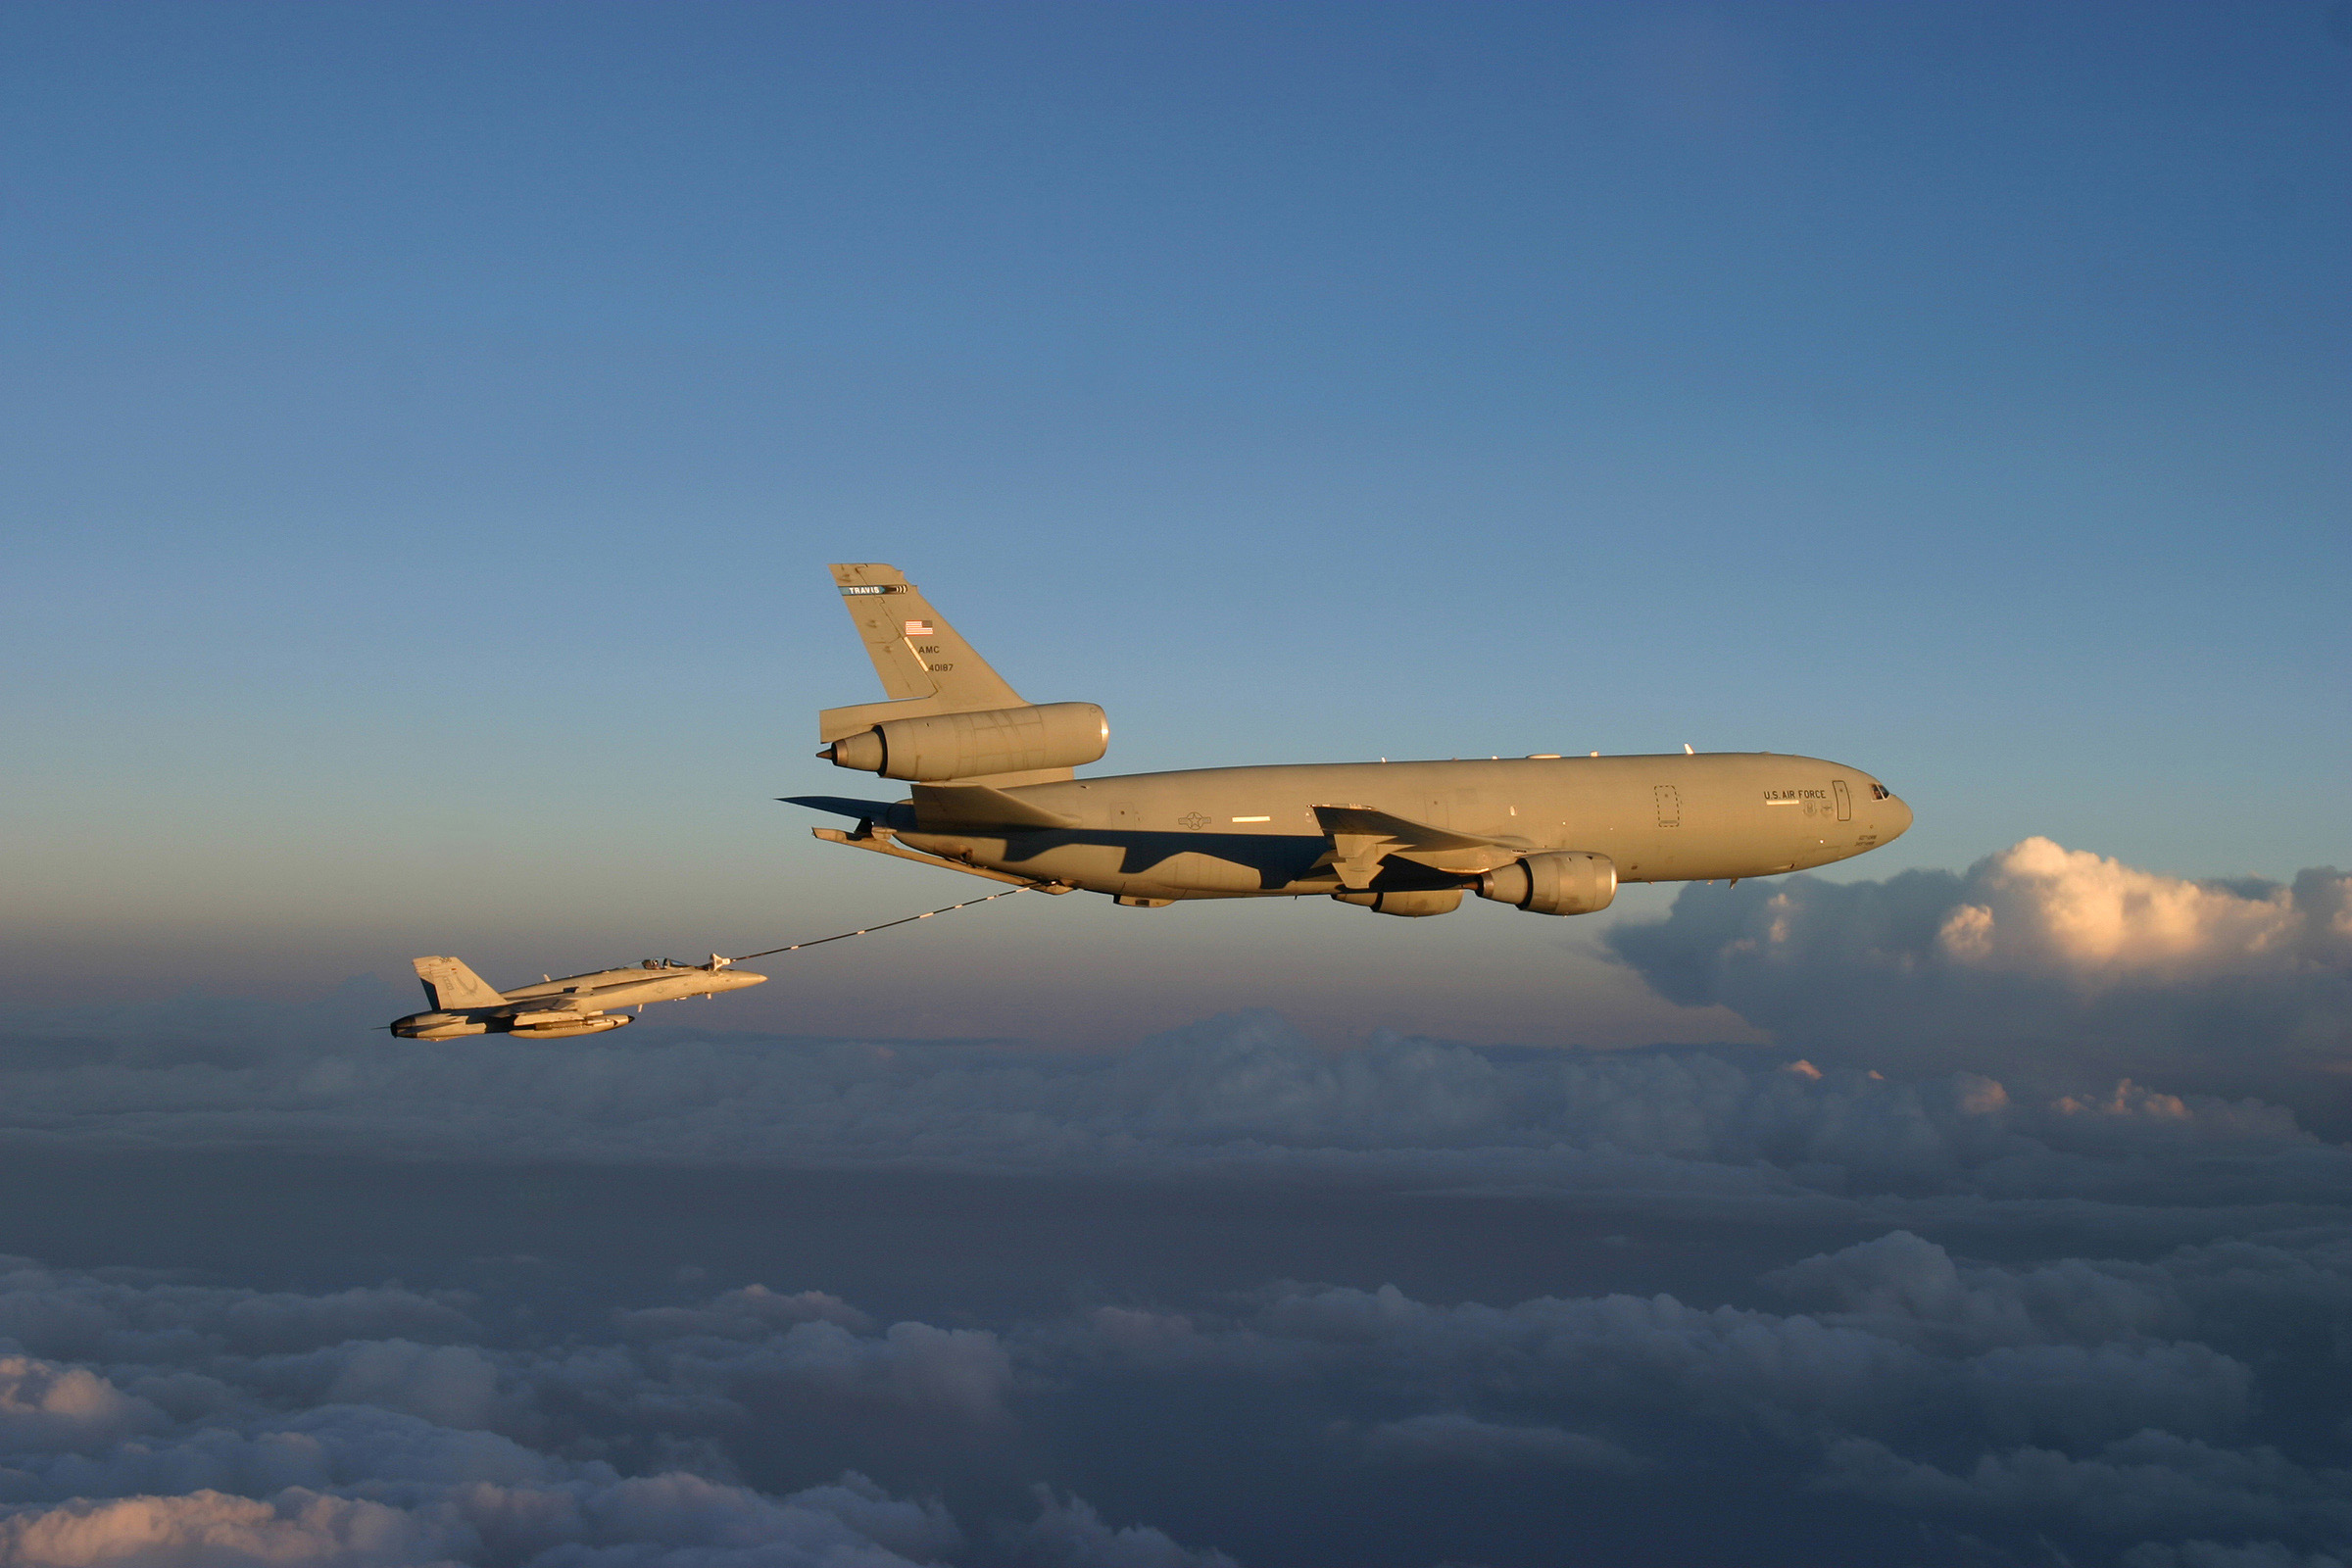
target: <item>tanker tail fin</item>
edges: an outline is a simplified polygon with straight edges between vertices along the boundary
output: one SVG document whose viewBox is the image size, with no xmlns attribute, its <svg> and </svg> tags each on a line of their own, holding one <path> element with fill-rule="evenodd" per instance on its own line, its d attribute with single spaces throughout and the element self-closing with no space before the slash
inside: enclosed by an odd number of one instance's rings
<svg viewBox="0 0 2352 1568">
<path fill-rule="evenodd" d="M 835 564 L 830 569 L 888 696 L 893 701 L 924 701 L 926 713 L 963 712 L 1023 706 L 1023 700 L 933 608 L 896 566 L 880 564 Z M 911 707 L 906 716 L 919 716 Z"/>
</svg>

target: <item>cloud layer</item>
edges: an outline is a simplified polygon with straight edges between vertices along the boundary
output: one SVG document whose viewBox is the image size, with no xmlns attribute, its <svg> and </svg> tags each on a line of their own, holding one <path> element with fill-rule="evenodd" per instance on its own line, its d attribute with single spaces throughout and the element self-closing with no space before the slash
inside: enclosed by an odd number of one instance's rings
<svg viewBox="0 0 2352 1568">
<path fill-rule="evenodd" d="M 14 1016 L 0 1045 L 0 1171 L 57 1156 L 399 1162 L 705 1169 L 717 1195 L 752 1169 L 1017 1185 L 915 1264 L 930 1304 L 887 1314 L 821 1270 L 649 1277 L 617 1266 L 559 1280 L 532 1256 L 551 1219 L 523 1205 L 488 1263 L 420 1252 L 363 1276 L 271 1285 L 15 1259 L 0 1265 L 0 1560 L 32 1564 L 819 1564 L 1114 1565 L 1714 1562 L 2086 1563 L 2126 1568 L 2342 1568 L 2352 1522 L 2352 1152 L 2327 1134 L 2348 958 L 2343 877 L 2313 871 L 2289 886 L 2185 884 L 2033 841 L 1959 875 L 1686 891 L 1665 923 L 1619 930 L 1617 947 L 1662 989 L 1738 1005 L 1783 1046 L 1598 1054 L 1469 1047 L 1392 1034 L 1326 1052 L 1267 1014 L 1220 1016 L 1117 1053 L 704 1034 L 650 1025 L 620 1041 L 396 1043 L 364 1032 L 391 1001 L 365 984 L 314 1004 L 207 1004 Z M 1161 1225 L 1175 1255 L 1227 1243 L 1229 1204 L 1324 1194 L 1315 1223 L 1394 1223 L 1405 1199 L 1533 1259 L 1606 1232 L 1576 1283 L 1504 1295 L 1448 1281 L 1400 1234 L 1357 1252 L 1375 1273 L 1193 1284 L 1176 1265 L 1123 1277 L 1107 1255 L 1069 1300 L 989 1308 L 978 1289 L 1048 1186 Z"/>
<path fill-rule="evenodd" d="M 902 1564 L 1211 1565 L 1236 1560 L 1144 1522 L 1115 1522 L 1044 1481 L 1017 1512 L 960 1516 L 939 1494 L 1005 1462 L 1064 1470 L 1055 1446 L 1181 1470 L 1230 1503 L 1267 1447 L 1290 1475 L 1250 1506 L 1309 1518 L 1354 1489 L 1467 1486 L 1572 1510 L 1650 1506 L 1698 1485 L 1719 1488 L 1725 1523 L 1760 1553 L 1793 1498 L 1812 1519 L 1887 1510 L 1917 1522 L 1922 1561 L 2027 1561 L 2052 1542 L 2086 1563 L 2327 1562 L 2352 1539 L 2343 1346 L 2352 1335 L 2352 1224 L 2173 1249 L 2146 1262 L 2078 1257 L 2007 1264 L 1973 1261 L 1904 1229 L 1795 1261 L 1759 1279 L 1757 1304 L 1697 1304 L 1664 1294 L 1433 1302 L 1395 1289 L 1282 1283 L 1184 1309 L 1108 1305 L 984 1328 L 877 1323 L 831 1295 L 739 1285 L 666 1305 L 606 1308 L 599 1332 L 485 1331 L 481 1320 L 527 1320 L 495 1297 L 457 1300 L 395 1286 L 316 1296 L 104 1277 L 14 1258 L 0 1268 L 0 1560 L 30 1565 L 171 1564 Z M 747 1476 L 879 1454 L 901 1480 L 881 1486 L 844 1465 L 834 1481 L 771 1493 Z M 1538 1535 L 1496 1560 L 1559 1560 Z M 1351 1561 L 1343 1539 L 1296 1560 Z"/>
<path fill-rule="evenodd" d="M 902 1322 L 881 1330 L 831 1297 L 737 1288 L 688 1309 L 612 1312 L 607 1341 L 481 1345 L 482 1328 L 449 1303 L 396 1287 L 315 1298 L 178 1284 L 135 1284 L 0 1259 L 0 1315 L 11 1353 L 0 1356 L 0 1561 L 24 1565 L 174 1564 L 691 1564 L 699 1568 L 804 1563 L 877 1568 L 955 1554 L 965 1536 L 936 1497 L 897 1497 L 858 1475 L 774 1496 L 739 1483 L 726 1448 L 771 1426 L 865 1428 L 900 1447 L 993 1439 L 1006 1426 L 1014 1367 L 995 1333 Z M 1034 1516 L 1004 1528 L 1041 1545 L 1024 1561 L 1200 1563 L 1156 1530 L 1108 1527 L 1083 1500 L 1041 1496 Z"/>
<path fill-rule="evenodd" d="M 1609 944 L 1663 995 L 1677 1002 L 1722 1004 L 1817 1058 L 1862 1062 L 1887 1069 L 1956 1066 L 2048 1083 L 2079 1083 L 2129 1075 L 2173 1089 L 2274 1098 L 2337 1128 L 2352 1062 L 2352 878 L 2328 868 L 2302 871 L 2289 883 L 2194 881 L 2162 875 L 2033 838 L 1958 873 L 1910 871 L 1883 881 L 1833 884 L 1806 876 L 1682 892 L 1666 921 L 1614 927 Z"/>
</svg>

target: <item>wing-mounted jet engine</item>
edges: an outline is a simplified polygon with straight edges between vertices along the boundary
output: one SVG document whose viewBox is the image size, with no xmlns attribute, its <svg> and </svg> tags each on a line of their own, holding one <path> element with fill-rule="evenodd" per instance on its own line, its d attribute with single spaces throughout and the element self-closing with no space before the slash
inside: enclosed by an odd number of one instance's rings
<svg viewBox="0 0 2352 1568">
<path fill-rule="evenodd" d="M 826 841 L 1050 892 L 1098 891 L 1132 908 L 1207 899 L 1321 896 L 1401 917 L 1452 912 L 1469 893 L 1533 913 L 1566 917 L 1609 907 L 1620 883 L 1734 879 L 1809 868 L 1868 852 L 1908 829 L 1911 810 L 1867 772 L 1817 759 L 1767 753 L 1530 757 L 1207 768 L 1079 780 L 1074 770 L 1105 755 L 1108 728 L 1092 703 L 1028 704 L 987 664 L 894 565 L 851 563 L 830 568 L 889 700 L 822 710 L 818 723 L 825 760 L 909 784 L 905 800 L 793 797 L 793 803 L 855 819 L 854 829 L 816 828 Z"/>
<path fill-rule="evenodd" d="M 500 1032 L 532 1039 L 564 1039 L 617 1030 L 635 1020 L 625 1009 L 697 996 L 707 997 L 764 983 L 766 976 L 733 968 L 729 959 L 713 954 L 707 965 L 689 965 L 666 959 L 646 959 L 634 966 L 556 978 L 502 993 L 490 987 L 457 956 L 417 956 L 413 964 L 425 992 L 430 1009 L 396 1020 L 389 1029 L 401 1038 L 434 1041 Z"/>
<path fill-rule="evenodd" d="M 1480 876 L 1474 888 L 1480 897 L 1511 905 L 1529 912 L 1562 916 L 1593 912 L 1606 908 L 1613 902 L 1618 882 L 1615 864 L 1608 857 L 1586 852 L 1547 852 L 1529 855 Z"/>
<path fill-rule="evenodd" d="M 1542 851 L 1522 835 L 1489 837 L 1438 828 L 1361 806 L 1317 806 L 1312 813 L 1331 841 L 1330 866 L 1348 890 L 1334 897 L 1380 912 L 1414 916 L 1449 912 L 1459 906 L 1464 890 L 1534 912 L 1558 916 L 1593 912 L 1609 906 L 1617 887 L 1616 867 L 1607 856 L 1585 852 Z M 1396 887 L 1381 892 L 1375 884 L 1397 866 L 1413 866 L 1458 879 L 1460 885 L 1443 889 Z"/>
</svg>

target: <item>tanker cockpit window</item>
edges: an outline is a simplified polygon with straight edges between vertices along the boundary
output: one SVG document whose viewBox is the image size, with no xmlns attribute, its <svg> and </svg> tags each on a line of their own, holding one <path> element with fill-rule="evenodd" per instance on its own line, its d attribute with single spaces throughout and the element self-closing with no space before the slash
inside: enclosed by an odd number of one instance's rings
<svg viewBox="0 0 2352 1568">
<path fill-rule="evenodd" d="M 1893 793 L 1884 784 L 1874 783 L 1872 787 L 1874 800 L 1882 801 L 1891 799 Z"/>
</svg>

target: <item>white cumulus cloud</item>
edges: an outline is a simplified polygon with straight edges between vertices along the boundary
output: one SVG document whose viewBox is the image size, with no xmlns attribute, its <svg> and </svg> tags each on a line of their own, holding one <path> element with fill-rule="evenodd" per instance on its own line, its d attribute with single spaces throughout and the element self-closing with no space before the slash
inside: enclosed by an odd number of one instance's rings
<svg viewBox="0 0 2352 1568">
<path fill-rule="evenodd" d="M 2352 960 L 2352 922 L 2346 919 L 2352 879 L 2319 873 L 2304 884 L 2238 887 L 2162 875 L 2033 837 L 1974 867 L 1966 896 L 1938 927 L 1937 948 L 1955 962 L 1985 968 L 2060 975 L 2095 983 L 2136 976 L 2178 981 L 2227 973 L 2290 971 L 2305 965 L 2341 967 Z"/>
<path fill-rule="evenodd" d="M 1905 872 L 1879 882 L 1832 883 L 1802 876 L 1682 891 L 1665 921 L 1612 927 L 1608 943 L 1664 996 L 1687 1004 L 1726 1004 L 1813 1059 L 1916 1071 L 1936 1065 L 2052 1085 L 2133 1078 L 2168 1092 L 2264 1096 L 2342 1133 L 2345 1074 L 2352 1071 L 2352 879 L 2328 867 L 2303 871 L 2288 883 L 2196 880 L 2164 875 L 2036 837 L 1978 862 L 1964 873 Z"/>
</svg>

